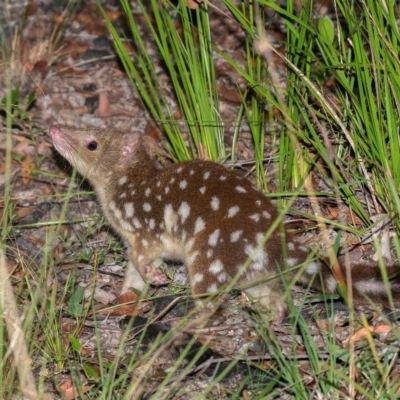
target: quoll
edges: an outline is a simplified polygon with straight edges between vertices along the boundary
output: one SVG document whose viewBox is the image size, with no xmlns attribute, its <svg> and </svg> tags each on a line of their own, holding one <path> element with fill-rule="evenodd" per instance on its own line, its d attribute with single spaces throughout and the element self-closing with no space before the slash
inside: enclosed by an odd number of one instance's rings
<svg viewBox="0 0 400 400">
<path fill-rule="evenodd" d="M 242 287 L 250 298 L 258 300 L 265 309 L 275 312 L 280 319 L 285 313 L 286 307 L 280 295 L 279 279 L 271 279 L 281 270 L 286 270 L 285 277 L 292 280 L 297 275 L 293 268 L 307 259 L 307 249 L 293 237 L 281 234 L 278 227 L 263 244 L 266 233 L 278 216 L 277 207 L 246 179 L 217 163 L 199 160 L 185 161 L 161 169 L 150 156 L 140 133 L 122 133 L 111 129 L 86 131 L 60 126 L 50 126 L 49 134 L 57 151 L 71 163 L 93 185 L 104 213 L 109 223 L 124 240 L 127 246 L 129 260 L 122 291 L 126 292 L 132 287 L 142 292 L 149 278 L 153 284 L 163 280 L 163 274 L 152 274 L 152 262 L 158 258 L 180 260 L 186 265 L 192 293 L 196 295 L 215 292 L 228 285 L 233 278 L 237 279 L 236 285 Z M 352 269 L 354 292 L 386 298 L 386 289 L 379 276 L 379 269 L 356 264 Z M 332 293 L 336 291 L 337 284 L 328 267 L 323 263 L 312 261 L 306 264 L 297 280 Z M 282 238 L 286 238 L 286 256 L 283 257 Z"/>
</svg>

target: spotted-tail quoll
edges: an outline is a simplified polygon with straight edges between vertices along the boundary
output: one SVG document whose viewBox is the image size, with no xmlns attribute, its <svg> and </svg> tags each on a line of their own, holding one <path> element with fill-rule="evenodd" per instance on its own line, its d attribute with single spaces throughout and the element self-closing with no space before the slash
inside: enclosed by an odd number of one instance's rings
<svg viewBox="0 0 400 400">
<path fill-rule="evenodd" d="M 104 213 L 109 223 L 124 240 L 127 247 L 129 260 L 122 292 L 134 288 L 142 292 L 149 278 L 153 284 L 163 282 L 163 273 L 152 275 L 152 262 L 158 258 L 181 260 L 186 266 L 193 296 L 219 291 L 234 279 L 237 286 L 243 287 L 249 297 L 258 301 L 265 309 L 275 312 L 279 319 L 285 314 L 286 306 L 280 295 L 279 279 L 272 279 L 282 270 L 286 270 L 285 277 L 292 280 L 296 274 L 299 281 L 332 293 L 336 290 L 336 281 L 326 265 L 317 261 L 308 261 L 299 277 L 293 269 L 307 259 L 307 250 L 297 239 L 287 234 L 283 236 L 278 226 L 265 241 L 266 234 L 278 216 L 277 207 L 259 191 L 245 178 L 217 163 L 199 160 L 180 162 L 161 169 L 151 158 L 140 133 L 124 133 L 112 130 L 81 130 L 53 125 L 48 132 L 57 151 L 71 163 L 93 185 Z M 379 268 L 356 264 L 352 269 L 352 281 L 355 294 L 366 294 L 385 299 L 387 289 L 380 278 Z M 282 251 L 282 238 L 286 238 L 286 251 Z M 393 289 L 399 293 L 399 284 L 394 284 Z"/>
</svg>

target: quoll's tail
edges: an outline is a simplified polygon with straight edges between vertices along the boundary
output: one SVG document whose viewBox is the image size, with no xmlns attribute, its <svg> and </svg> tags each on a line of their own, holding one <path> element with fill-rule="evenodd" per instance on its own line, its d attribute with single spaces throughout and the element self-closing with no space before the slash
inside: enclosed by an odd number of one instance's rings
<svg viewBox="0 0 400 400">
<path fill-rule="evenodd" d="M 356 303 L 368 303 L 368 299 L 387 307 L 400 307 L 400 269 L 399 265 L 395 265 L 385 266 L 383 272 L 377 262 L 371 261 L 360 262 L 355 264 L 351 263 L 349 267 L 350 277 L 348 277 L 344 260 L 341 256 L 338 261 L 341 268 L 342 275 L 345 280 L 347 285 L 351 285 L 353 294 L 353 298 Z M 311 285 L 312 288 L 327 293 L 337 293 L 338 283 L 331 269 L 328 264 L 322 261 L 311 261 L 304 269 L 299 278 L 299 282 L 305 285 Z"/>
</svg>

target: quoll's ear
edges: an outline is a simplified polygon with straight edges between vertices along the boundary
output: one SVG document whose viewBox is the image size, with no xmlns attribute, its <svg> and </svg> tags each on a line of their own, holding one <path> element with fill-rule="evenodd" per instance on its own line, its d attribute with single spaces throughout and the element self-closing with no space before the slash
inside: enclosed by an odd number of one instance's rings
<svg viewBox="0 0 400 400">
<path fill-rule="evenodd" d="M 119 168 L 123 168 L 129 163 L 135 159 L 137 152 L 140 147 L 142 140 L 142 135 L 137 132 L 128 134 L 124 134 L 121 141 L 121 150 L 117 167 Z"/>
</svg>

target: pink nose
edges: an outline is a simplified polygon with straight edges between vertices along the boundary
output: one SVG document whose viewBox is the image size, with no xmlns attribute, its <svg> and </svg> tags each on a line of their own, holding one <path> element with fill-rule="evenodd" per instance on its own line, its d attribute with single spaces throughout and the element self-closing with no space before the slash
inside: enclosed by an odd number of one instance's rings
<svg viewBox="0 0 400 400">
<path fill-rule="evenodd" d="M 54 125 L 49 128 L 49 135 L 53 138 L 58 135 L 59 135 L 60 131 L 60 130 L 56 125 L 55 127 Z"/>
</svg>

